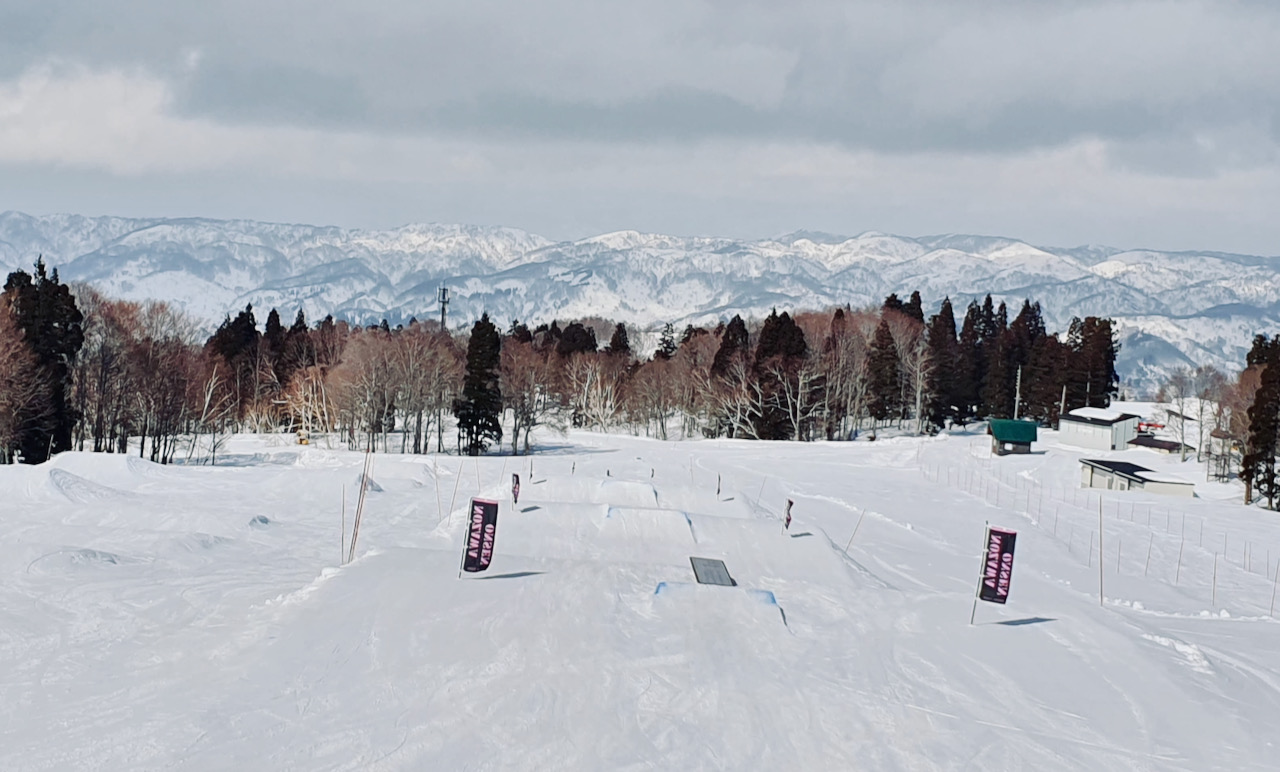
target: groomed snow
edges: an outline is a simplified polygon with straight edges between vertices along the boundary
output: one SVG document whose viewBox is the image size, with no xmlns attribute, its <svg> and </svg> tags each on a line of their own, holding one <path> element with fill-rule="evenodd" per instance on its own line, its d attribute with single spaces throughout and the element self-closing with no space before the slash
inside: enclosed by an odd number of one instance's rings
<svg viewBox="0 0 1280 772">
<path fill-rule="evenodd" d="M 543 437 L 544 449 L 531 459 L 376 456 L 355 562 L 339 567 L 341 489 L 346 486 L 349 530 L 362 455 L 270 437 L 236 437 L 219 467 L 160 467 L 132 457 L 67 453 L 42 466 L 0 468 L 0 753 L 0 769 L 735 769 L 1234 770 L 1275 768 L 1280 719 L 1280 627 L 1268 610 L 1280 548 L 1280 518 L 1239 505 L 1238 489 L 1199 483 L 1197 500 L 1079 489 L 1079 450 L 1060 445 L 1048 430 L 1029 456 L 990 457 L 989 439 L 977 432 L 849 443 L 666 442 L 584 433 Z M 985 521 L 1019 531 L 1010 605 L 982 604 L 968 625 Z M 493 565 L 487 573 L 457 578 L 466 500 L 477 493 L 502 501 Z M 1108 454 L 1187 479 L 1204 479 L 1195 462 L 1138 450 Z M 739 588 L 694 586 L 689 556 L 723 559 Z M 1100 506 L 1105 605 L 1099 606 L 1097 542 Z M 795 501 L 789 534 L 778 519 L 788 497 Z M 510 503 L 510 474 L 522 475 L 521 501 Z"/>
</svg>

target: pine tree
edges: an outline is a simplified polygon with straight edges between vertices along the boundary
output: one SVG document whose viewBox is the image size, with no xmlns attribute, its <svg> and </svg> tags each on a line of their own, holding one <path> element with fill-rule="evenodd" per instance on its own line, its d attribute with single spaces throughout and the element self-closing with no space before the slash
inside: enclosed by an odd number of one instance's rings
<svg viewBox="0 0 1280 772">
<path fill-rule="evenodd" d="M 8 275 L 4 288 L 3 302 L 9 303 L 14 313 L 14 321 L 23 334 L 23 339 L 39 367 L 43 369 L 49 392 L 49 412 L 46 420 L 34 422 L 25 428 L 17 444 L 26 463 L 41 463 L 53 454 L 72 449 L 72 430 L 77 420 L 76 412 L 68 402 L 71 368 L 84 341 L 83 317 L 68 286 L 60 282 L 57 268 L 49 275 L 41 257 L 35 264 L 34 277 L 23 271 L 16 271 Z"/>
<path fill-rule="evenodd" d="M 957 409 L 957 419 L 962 422 L 968 420 L 973 414 L 979 402 L 982 383 L 985 377 L 986 365 L 982 343 L 982 313 L 976 302 L 971 302 L 968 306 L 958 339 L 958 351 L 955 369 L 955 405 Z"/>
<path fill-rule="evenodd" d="M 468 348 L 462 395 L 454 404 L 454 414 L 457 419 L 460 444 L 469 455 L 476 456 L 485 450 L 491 442 L 499 443 L 502 437 L 501 416 L 503 405 L 500 384 L 501 341 L 497 328 L 490 320 L 486 311 L 473 327 Z"/>
<path fill-rule="evenodd" d="M 1249 422 L 1245 453 L 1242 462 L 1240 475 L 1246 485 L 1246 504 L 1251 498 L 1254 491 L 1268 499 L 1268 508 L 1275 509 L 1275 500 L 1278 493 L 1277 464 L 1277 452 L 1280 441 L 1280 361 L 1273 359 L 1263 366 L 1259 387 L 1247 412 Z"/>
<path fill-rule="evenodd" d="M 735 315 L 723 330 L 720 343 L 713 361 L 711 371 L 713 375 L 724 376 L 728 373 L 735 360 L 746 356 L 749 344 L 749 335 L 744 322 L 739 315 Z"/>
<path fill-rule="evenodd" d="M 908 302 L 901 309 L 904 314 L 922 324 L 925 322 L 924 317 L 923 306 L 921 297 L 919 291 L 913 291 Z"/>
<path fill-rule="evenodd" d="M 566 357 L 579 352 L 593 353 L 597 351 L 598 345 L 594 330 L 578 322 L 572 322 L 565 327 L 556 344 L 557 353 Z"/>
<path fill-rule="evenodd" d="M 807 345 L 802 331 L 786 311 L 780 314 L 774 309 L 761 328 L 753 365 L 753 372 L 760 386 L 763 399 L 761 414 L 754 421 L 756 436 L 762 439 L 793 439 L 793 429 L 788 415 L 781 405 L 781 391 L 789 386 L 793 393 L 797 387 L 798 370 L 807 352 Z"/>
<path fill-rule="evenodd" d="M 673 327 L 671 323 L 666 323 L 661 333 L 658 347 L 654 355 L 654 359 L 669 360 L 676 353 L 677 347 L 674 337 Z"/>
<path fill-rule="evenodd" d="M 875 419 L 881 421 L 900 416 L 901 407 L 901 378 L 897 353 L 887 317 L 882 317 L 874 335 L 869 356 L 869 378 L 871 398 L 869 408 L 870 414 Z"/>
<path fill-rule="evenodd" d="M 628 335 L 624 324 L 620 322 L 615 325 L 608 345 L 605 349 L 605 352 L 611 355 L 618 355 L 629 356 L 631 352 Z"/>
<path fill-rule="evenodd" d="M 944 426 L 947 419 L 957 419 L 957 372 L 958 346 L 953 308 L 948 296 L 943 300 L 939 312 L 930 318 L 926 332 L 931 359 L 935 365 L 931 373 L 929 387 L 931 396 L 927 411 L 930 423 L 939 427 Z"/>
</svg>

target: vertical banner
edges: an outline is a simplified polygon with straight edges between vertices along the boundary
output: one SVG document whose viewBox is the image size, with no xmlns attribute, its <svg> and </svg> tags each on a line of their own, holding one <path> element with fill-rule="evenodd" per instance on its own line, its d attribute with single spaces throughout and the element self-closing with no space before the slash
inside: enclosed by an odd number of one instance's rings
<svg viewBox="0 0 1280 772">
<path fill-rule="evenodd" d="M 983 601 L 1002 604 L 1006 603 L 1010 588 L 1013 566 L 1016 532 L 1007 530 L 987 527 L 986 548 L 983 573 L 979 589 L 978 598 Z"/>
<path fill-rule="evenodd" d="M 520 488 L 520 477 L 518 473 L 513 473 L 512 478 L 512 493 L 513 505 L 518 503 L 518 499 Z"/>
<path fill-rule="evenodd" d="M 794 503 L 792 499 L 788 499 L 786 506 L 784 526 L 784 530 L 789 528 L 792 518 L 791 510 Z"/>
<path fill-rule="evenodd" d="M 487 569 L 492 559 L 496 532 L 496 525 L 499 503 L 495 501 L 480 499 L 472 499 L 471 502 L 466 544 L 463 559 L 463 570 L 467 572 L 479 572 Z"/>
</svg>

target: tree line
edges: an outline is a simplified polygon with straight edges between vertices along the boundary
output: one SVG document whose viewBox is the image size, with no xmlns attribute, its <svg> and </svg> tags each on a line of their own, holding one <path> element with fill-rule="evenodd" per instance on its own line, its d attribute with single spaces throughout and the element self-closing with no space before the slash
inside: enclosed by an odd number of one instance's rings
<svg viewBox="0 0 1280 772">
<path fill-rule="evenodd" d="M 163 303 L 111 300 L 88 287 L 68 287 L 39 260 L 33 271 L 9 274 L 0 309 L 0 461 L 39 461 L 67 449 L 134 453 L 167 464 L 180 452 L 212 463 L 230 433 L 296 431 L 339 436 L 352 447 L 416 453 L 453 449 L 476 455 L 506 440 L 512 452 L 529 452 L 531 432 L 538 426 L 619 429 L 661 438 L 700 436 L 787 440 L 846 439 L 890 426 L 923 433 L 981 418 L 1020 416 L 1051 424 L 1064 409 L 1106 405 L 1119 388 L 1113 321 L 1096 317 L 1073 320 L 1063 336 L 1047 332 L 1038 302 L 1025 301 L 1011 321 L 1005 303 L 970 302 L 959 323 L 949 298 L 927 319 L 918 291 L 905 301 L 891 294 L 879 308 L 773 313 L 756 324 L 737 316 L 713 327 L 666 325 L 651 356 L 637 356 L 625 324 L 594 318 L 530 327 L 515 320 L 502 332 L 486 314 L 466 333 L 451 333 L 432 321 L 358 326 L 328 317 L 311 326 L 300 310 L 287 328 L 273 308 L 260 328 L 252 305 L 227 318 L 203 341 L 191 319 Z"/>
</svg>

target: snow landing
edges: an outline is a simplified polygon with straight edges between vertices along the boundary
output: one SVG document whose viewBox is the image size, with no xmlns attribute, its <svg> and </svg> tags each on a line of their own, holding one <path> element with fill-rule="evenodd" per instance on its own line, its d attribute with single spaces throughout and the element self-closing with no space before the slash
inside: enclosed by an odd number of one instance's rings
<svg viewBox="0 0 1280 772">
<path fill-rule="evenodd" d="M 376 456 L 356 561 L 339 568 L 341 487 L 352 510 L 361 455 L 263 438 L 234 438 L 221 467 L 159 467 L 128 457 L 68 453 L 43 466 L 0 468 L 0 748 L 2 769 L 730 769 L 1273 770 L 1280 719 L 1280 628 L 1267 611 L 1280 544 L 1277 520 L 1228 500 L 1231 490 L 1203 487 L 1199 500 L 1079 490 L 1078 452 L 1043 433 L 1035 455 L 992 459 L 977 432 L 937 438 L 830 444 L 652 441 L 575 432 L 535 459 Z M 979 607 L 974 627 L 968 621 L 985 521 L 1020 531 L 1010 605 Z M 457 578 L 467 498 L 478 493 L 502 501 L 493 566 L 484 574 Z M 694 586 L 689 556 L 723 560 L 739 587 Z M 1143 465 L 1203 480 L 1202 468 L 1128 450 Z M 1107 602 L 1098 606 L 1098 507 L 1104 512 L 1103 568 Z M 777 519 L 788 497 L 796 501 L 790 534 Z M 522 475 L 522 500 L 509 503 L 510 473 Z"/>
</svg>

